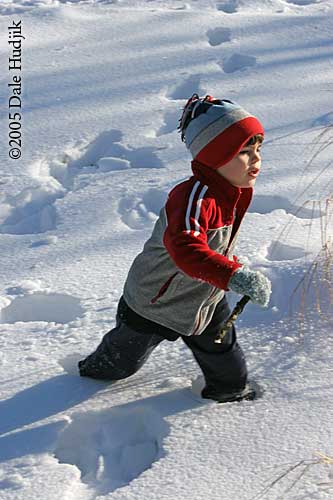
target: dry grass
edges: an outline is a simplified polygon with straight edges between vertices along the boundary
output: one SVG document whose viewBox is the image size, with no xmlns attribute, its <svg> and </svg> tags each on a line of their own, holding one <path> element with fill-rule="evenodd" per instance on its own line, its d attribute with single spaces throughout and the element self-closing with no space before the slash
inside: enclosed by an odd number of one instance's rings
<svg viewBox="0 0 333 500">
<path fill-rule="evenodd" d="M 325 315 L 332 309 L 333 305 L 333 230 L 333 197 L 325 199 L 324 206 L 320 200 L 312 203 L 313 207 L 312 214 L 317 206 L 320 214 L 320 226 L 321 246 L 320 250 L 311 263 L 307 271 L 297 284 L 292 293 L 290 300 L 290 307 L 289 312 L 291 316 L 296 310 L 302 323 L 305 321 L 306 311 L 310 308 L 311 311 L 315 310 L 320 315 Z M 312 224 L 310 224 L 307 237 L 307 247 L 313 233 Z M 313 222 L 313 217 L 310 221 Z"/>
<path fill-rule="evenodd" d="M 278 485 L 279 489 L 276 498 L 280 500 L 287 500 L 288 496 L 287 496 L 305 475 L 311 467 L 322 465 L 333 465 L 333 458 L 330 457 L 321 453 L 316 453 L 317 458 L 305 460 L 301 460 L 293 464 L 287 464 L 285 470 L 269 481 L 268 485 L 252 498 L 250 500 L 263 500 L 269 494 L 270 500 L 272 500 L 273 488 Z M 332 482 L 318 483 L 317 485 L 326 490 L 333 489 L 333 480 Z"/>
<path fill-rule="evenodd" d="M 294 215 L 305 209 L 310 210 L 311 216 L 306 236 L 306 248 L 308 248 L 312 238 L 317 240 L 319 235 L 321 239 L 321 249 L 310 263 L 309 267 L 296 285 L 290 297 L 290 315 L 297 316 L 297 323 L 302 334 L 304 333 L 308 313 L 316 312 L 320 316 L 324 316 L 333 312 L 333 159 L 324 165 L 308 185 L 307 184 L 294 201 L 294 205 L 306 194 L 317 180 L 324 175 L 327 176 L 326 189 L 323 199 L 309 200 L 302 204 Z M 274 469 L 283 467 L 282 472 L 275 474 L 273 478 L 269 479 L 268 484 L 250 500 L 287 500 L 293 497 L 294 489 L 313 467 L 333 466 L 333 458 L 321 453 L 316 453 L 316 457 L 311 459 L 304 459 L 295 463 L 276 466 Z M 326 152 L 328 148 L 333 145 L 333 126 L 328 126 L 317 137 L 316 147 L 310 159 L 306 165 L 300 180 L 301 185 L 305 175 L 315 160 L 320 160 L 321 153 Z M 276 242 L 286 241 L 293 228 L 291 219 L 283 228 Z M 324 491 L 333 492 L 333 480 L 315 484 Z M 314 223 L 319 213 L 319 225 Z M 305 495 L 301 498 L 311 498 Z M 333 477 L 332 472 L 329 477 Z"/>
<path fill-rule="evenodd" d="M 306 209 L 310 211 L 311 215 L 306 237 L 306 248 L 308 248 L 312 238 L 318 239 L 318 223 L 315 228 L 316 214 L 319 214 L 319 227 L 321 242 L 320 250 L 303 276 L 296 285 L 291 295 L 290 300 L 289 312 L 290 316 L 297 315 L 298 322 L 301 333 L 305 330 L 306 314 L 315 312 L 319 315 L 323 316 L 333 310 L 333 193 L 333 160 L 328 160 L 309 183 L 305 186 L 294 201 L 294 205 L 312 188 L 318 180 L 324 176 L 326 181 L 325 186 L 326 190 L 322 199 L 308 200 L 302 204 L 294 215 L 297 216 L 302 210 Z M 315 161 L 321 163 L 321 155 L 333 145 L 333 125 L 324 128 L 319 134 L 312 154 L 303 171 L 300 181 L 301 186 L 305 175 L 310 170 L 316 172 L 318 167 L 313 167 Z M 292 229 L 292 219 L 282 230 L 277 241 L 286 241 Z"/>
</svg>

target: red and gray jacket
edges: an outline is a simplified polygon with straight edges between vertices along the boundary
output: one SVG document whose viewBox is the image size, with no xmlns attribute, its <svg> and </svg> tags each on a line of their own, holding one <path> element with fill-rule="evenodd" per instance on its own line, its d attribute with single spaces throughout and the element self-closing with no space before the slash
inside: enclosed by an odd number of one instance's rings
<svg viewBox="0 0 333 500">
<path fill-rule="evenodd" d="M 217 304 L 223 297 L 230 278 L 237 268 L 242 267 L 232 255 L 241 222 L 252 198 L 253 188 L 239 188 L 232 185 L 215 171 L 193 160 L 192 167 L 194 175 L 187 180 L 175 186 L 169 194 L 166 204 L 162 209 L 151 236 L 144 246 L 143 250 L 135 259 L 130 269 L 125 283 L 123 297 L 130 308 L 139 315 L 183 335 L 199 335 L 206 327 L 211 319 Z"/>
</svg>

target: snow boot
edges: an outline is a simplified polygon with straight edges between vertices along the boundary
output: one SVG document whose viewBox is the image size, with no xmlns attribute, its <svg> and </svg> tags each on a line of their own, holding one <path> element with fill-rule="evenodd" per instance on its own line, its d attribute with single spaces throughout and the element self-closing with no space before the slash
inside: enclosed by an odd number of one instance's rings
<svg viewBox="0 0 333 500">
<path fill-rule="evenodd" d="M 256 382 L 252 381 L 248 382 L 244 388 L 240 389 L 230 390 L 226 392 L 217 391 L 214 387 L 205 384 L 205 380 L 203 376 L 199 376 L 194 380 L 192 382 L 192 391 L 198 398 L 203 399 L 209 399 L 215 401 L 219 403 L 234 402 L 245 400 L 253 400 L 259 398 L 264 393 L 260 387 Z"/>
<path fill-rule="evenodd" d="M 227 392 L 225 393 L 215 392 L 214 389 L 210 389 L 209 386 L 204 388 L 201 394 L 202 398 L 207 399 L 211 399 L 217 401 L 218 403 L 235 402 L 246 400 L 250 401 L 256 399 L 257 393 L 255 389 L 249 384 L 246 384 L 245 388 L 238 390 Z"/>
</svg>

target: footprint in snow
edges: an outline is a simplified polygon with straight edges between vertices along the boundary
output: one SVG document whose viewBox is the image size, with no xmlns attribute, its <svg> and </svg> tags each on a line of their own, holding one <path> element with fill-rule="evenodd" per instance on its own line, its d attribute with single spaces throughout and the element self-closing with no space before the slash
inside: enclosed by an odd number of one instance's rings
<svg viewBox="0 0 333 500">
<path fill-rule="evenodd" d="M 178 85 L 173 88 L 166 96 L 168 98 L 174 100 L 187 100 L 193 93 L 197 93 L 201 95 L 200 88 L 200 84 L 201 76 L 195 74 L 190 76 L 184 81 Z"/>
<path fill-rule="evenodd" d="M 256 65 L 257 61 L 256 57 L 237 53 L 235 53 L 226 59 L 222 61 L 221 65 L 224 72 L 227 73 L 231 73 L 243 70 L 249 67 Z"/>
<path fill-rule="evenodd" d="M 152 226 L 155 222 L 159 214 L 160 210 L 164 205 L 167 197 L 167 192 L 156 188 L 151 188 L 144 194 L 142 198 L 139 198 L 134 195 L 125 197 L 120 201 L 118 209 L 122 220 L 129 228 L 137 230 Z"/>
<path fill-rule="evenodd" d="M 286 2 L 286 3 L 299 6 L 304 6 L 308 5 L 320 3 L 319 2 L 318 0 L 285 0 Z"/>
<path fill-rule="evenodd" d="M 163 456 L 163 438 L 169 434 L 169 426 L 162 417 L 152 409 L 136 406 L 130 409 L 116 408 L 110 410 L 73 415 L 71 423 L 64 429 L 59 438 L 54 454 L 60 463 L 67 463 L 75 466 L 81 471 L 81 481 L 89 486 L 99 495 L 105 495 L 127 485 L 149 468 Z"/>
<path fill-rule="evenodd" d="M 297 247 L 290 245 L 285 244 L 278 241 L 273 241 L 269 247 L 267 251 L 266 259 L 272 261 L 285 261 L 294 260 L 298 259 L 303 258 L 308 254 L 302 247 Z"/>
<path fill-rule="evenodd" d="M 35 2 L 35 0 L 28 0 L 20 1 L 14 0 L 13 4 L 8 2 L 0 2 L 0 15 L 15 15 L 15 14 L 19 15 L 23 12 L 29 11 L 37 9 L 45 4 L 46 5 L 50 4 L 50 0 Z M 57 0 L 57 4 L 77 4 L 79 0 Z M 99 3 L 106 4 L 118 4 L 120 0 L 99 0 Z"/>
<path fill-rule="evenodd" d="M 228 14 L 236 13 L 237 11 L 238 5 L 238 1 L 236 0 L 230 0 L 228 1 L 220 2 L 216 4 L 216 7 L 218 11 L 221 11 Z"/>
<path fill-rule="evenodd" d="M 74 170 L 79 170 L 88 166 L 95 167 L 95 172 L 105 172 L 117 170 L 122 170 L 130 168 L 162 168 L 163 164 L 156 154 L 157 148 L 149 147 L 133 148 L 129 145 L 125 145 L 121 143 L 123 135 L 119 130 L 113 129 L 111 130 L 102 132 L 86 149 L 85 153 L 75 161 L 71 162 L 70 167 Z"/>
<path fill-rule="evenodd" d="M 37 248 L 43 246 L 49 246 L 57 243 L 58 239 L 56 236 L 48 236 L 48 237 L 38 240 L 32 243 L 31 242 L 30 248 Z"/>
<path fill-rule="evenodd" d="M 174 132 L 175 131 L 176 131 L 179 124 L 179 120 L 181 113 L 181 109 L 182 108 L 178 107 L 176 109 L 170 110 L 165 112 L 163 116 L 163 125 L 155 132 L 153 131 L 147 134 L 146 135 L 146 136 L 153 137 L 157 137 Z"/>
<path fill-rule="evenodd" d="M 209 44 L 212 46 L 217 46 L 227 42 L 231 40 L 231 30 L 227 28 L 218 27 L 218 28 L 208 30 L 206 34 L 208 39 Z"/>
<path fill-rule="evenodd" d="M 72 147 L 68 152 L 64 152 L 60 158 L 56 158 L 49 162 L 45 160 L 38 160 L 32 167 L 31 187 L 26 188 L 16 195 L 0 196 L 0 234 L 13 234 L 17 235 L 30 234 L 39 234 L 56 229 L 57 213 L 55 204 L 59 199 L 63 198 L 71 191 L 76 188 L 85 187 L 87 183 L 87 176 L 82 183 L 78 180 L 82 174 L 95 174 L 134 168 L 163 168 L 163 163 L 156 154 L 158 148 L 148 147 L 135 148 L 121 143 L 123 137 L 121 131 L 113 129 L 102 133 L 82 150 L 82 145 Z M 34 248 L 48 243 L 35 243 Z"/>
<path fill-rule="evenodd" d="M 66 194 L 61 185 L 55 181 L 53 183 L 50 179 L 46 179 L 42 182 L 34 181 L 34 185 L 24 189 L 18 194 L 14 196 L 4 196 L 0 202 L 0 233 L 21 235 L 26 234 L 37 234 L 46 232 L 55 229 L 56 225 L 56 210 L 54 204 L 56 200 L 61 198 Z"/>
</svg>

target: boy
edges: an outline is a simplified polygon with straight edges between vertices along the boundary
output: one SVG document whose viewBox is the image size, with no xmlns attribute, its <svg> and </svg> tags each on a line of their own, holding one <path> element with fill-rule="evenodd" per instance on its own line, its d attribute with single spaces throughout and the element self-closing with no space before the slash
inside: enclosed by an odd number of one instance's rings
<svg viewBox="0 0 333 500">
<path fill-rule="evenodd" d="M 251 201 L 253 188 L 261 167 L 260 150 L 264 132 L 261 123 L 236 103 L 207 96 L 203 99 L 194 93 L 184 107 L 179 127 L 182 139 L 193 156 L 192 166 L 193 176 L 173 188 L 164 207 L 161 211 L 150 238 L 131 266 L 118 307 L 115 328 L 105 335 L 95 352 L 79 363 L 80 375 L 103 379 L 118 380 L 132 375 L 141 367 L 158 344 L 164 340 L 174 341 L 180 337 L 191 350 L 203 373 L 206 384 L 201 393 L 201 397 L 223 402 L 255 398 L 255 391 L 247 382 L 247 370 L 244 355 L 237 341 L 235 328 L 231 326 L 220 345 L 213 342 L 230 311 L 225 295 L 226 289 L 249 296 L 253 302 L 263 306 L 268 304 L 271 290 L 270 281 L 259 272 L 244 267 L 232 254 L 240 224 Z"/>
</svg>

